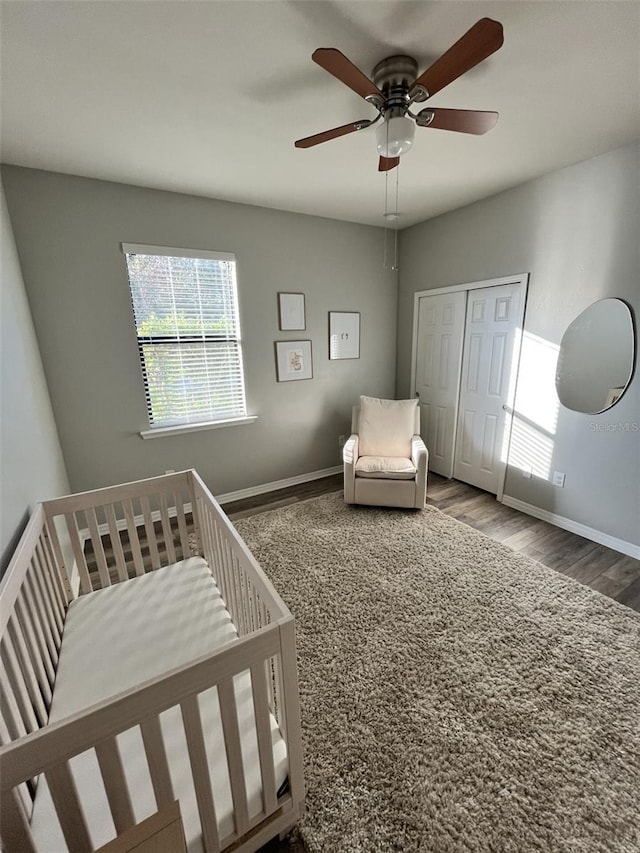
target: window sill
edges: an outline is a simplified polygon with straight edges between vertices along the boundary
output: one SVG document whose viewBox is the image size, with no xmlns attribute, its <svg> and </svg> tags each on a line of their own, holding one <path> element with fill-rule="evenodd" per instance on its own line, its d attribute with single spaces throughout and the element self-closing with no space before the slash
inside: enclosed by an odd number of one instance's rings
<svg viewBox="0 0 640 853">
<path fill-rule="evenodd" d="M 238 418 L 216 421 L 152 428 L 139 432 L 141 439 L 152 439 L 187 433 L 252 423 L 257 420 L 257 416 L 247 416 L 242 418 Z"/>
</svg>

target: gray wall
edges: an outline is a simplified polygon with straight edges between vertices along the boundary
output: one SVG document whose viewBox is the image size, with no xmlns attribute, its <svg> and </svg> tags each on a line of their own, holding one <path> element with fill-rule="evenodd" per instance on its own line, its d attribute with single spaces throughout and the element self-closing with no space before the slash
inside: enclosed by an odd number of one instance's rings
<svg viewBox="0 0 640 853">
<path fill-rule="evenodd" d="M 394 396 L 397 287 L 395 276 L 383 269 L 382 229 L 22 168 L 4 166 L 2 174 L 32 312 L 71 484 L 75 492 L 194 466 L 217 494 L 323 469 L 339 463 L 338 435 L 349 431 L 350 408 L 360 394 Z M 125 242 L 216 250 L 236 253 L 248 410 L 260 418 L 252 424 L 143 441 L 137 432 L 148 427 L 124 260 L 119 244 Z M 360 311 L 362 315 L 361 359 L 329 362 L 327 358 L 328 310 Z M 314 376 L 311 381 L 276 383 L 274 345 L 275 339 L 312 339 Z M 295 333 L 277 331 L 277 291 L 303 291 L 306 295 L 307 331 Z"/>
<path fill-rule="evenodd" d="M 1 269 L 2 286 L 0 383 L 2 422 L 0 436 L 1 501 L 0 574 L 4 571 L 35 503 L 69 492 L 69 486 L 27 300 L 4 193 L 0 185 Z"/>
<path fill-rule="evenodd" d="M 594 416 L 571 412 L 558 404 L 554 382 L 557 352 L 565 328 L 587 305 L 602 297 L 621 297 L 632 306 L 637 320 L 640 309 L 640 197 L 638 181 L 640 173 L 640 145 L 634 144 L 548 175 L 482 201 L 405 230 L 401 233 L 398 332 L 397 390 L 399 397 L 409 394 L 413 299 L 415 291 L 527 272 L 530 278 L 522 361 L 519 376 L 516 425 L 505 494 L 629 542 L 640 544 L 640 431 L 632 431 L 640 420 L 640 381 L 637 373 L 622 401 L 608 412 Z M 555 469 L 567 473 L 565 489 L 554 487 L 550 481 Z M 524 480 L 520 469 L 530 463 L 534 477 Z"/>
</svg>

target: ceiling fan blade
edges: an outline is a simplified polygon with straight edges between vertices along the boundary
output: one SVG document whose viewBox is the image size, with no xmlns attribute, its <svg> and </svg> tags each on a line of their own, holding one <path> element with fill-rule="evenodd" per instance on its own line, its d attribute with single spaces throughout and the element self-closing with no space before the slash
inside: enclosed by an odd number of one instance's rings
<svg viewBox="0 0 640 853">
<path fill-rule="evenodd" d="M 430 67 L 418 77 L 412 87 L 412 91 L 419 85 L 427 91 L 430 97 L 478 64 L 501 47 L 504 41 L 502 25 L 498 22 L 488 18 L 481 19 Z"/>
<path fill-rule="evenodd" d="M 301 148 L 308 148 L 330 140 L 368 127 L 372 122 L 369 120 L 360 120 L 313 135 L 296 141 L 294 147 Z"/>
<path fill-rule="evenodd" d="M 378 171 L 382 172 L 391 170 L 399 165 L 399 157 L 392 158 L 380 157 L 379 159 Z"/>
<path fill-rule="evenodd" d="M 339 50 L 332 48 L 320 48 L 315 50 L 312 56 L 313 61 L 319 65 L 346 85 L 363 98 L 371 97 L 378 98 L 383 101 L 382 93 L 365 74 L 361 71 L 343 54 Z"/>
<path fill-rule="evenodd" d="M 492 129 L 498 121 L 499 113 L 491 111 L 483 111 L 433 108 L 428 108 L 421 111 L 416 118 L 416 122 L 419 126 L 478 135 L 482 135 Z"/>
</svg>

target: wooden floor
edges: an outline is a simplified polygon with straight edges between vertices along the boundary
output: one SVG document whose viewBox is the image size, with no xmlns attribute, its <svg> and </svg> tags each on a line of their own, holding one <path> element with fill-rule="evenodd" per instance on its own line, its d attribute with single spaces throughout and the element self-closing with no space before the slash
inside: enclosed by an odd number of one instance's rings
<svg viewBox="0 0 640 853">
<path fill-rule="evenodd" d="M 455 480 L 449 480 L 434 474 L 428 474 L 427 504 L 432 506 L 545 565 L 566 575 L 640 612 L 640 561 L 615 551 L 499 503 L 492 494 Z M 224 505 L 224 509 L 231 519 L 245 517 L 337 490 L 342 489 L 342 474 L 329 477 Z"/>
</svg>

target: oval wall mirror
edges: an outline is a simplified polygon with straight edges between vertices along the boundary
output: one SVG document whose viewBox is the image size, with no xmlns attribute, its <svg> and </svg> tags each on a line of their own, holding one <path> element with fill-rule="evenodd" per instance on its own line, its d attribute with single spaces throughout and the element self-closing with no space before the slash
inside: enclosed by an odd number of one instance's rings
<svg viewBox="0 0 640 853">
<path fill-rule="evenodd" d="M 635 341 L 633 319 L 630 309 L 621 299 L 608 298 L 597 301 L 584 310 L 570 325 L 563 335 L 558 360 L 556 376 L 556 389 L 561 403 L 567 408 L 582 413 L 597 414 L 607 410 L 619 400 L 629 383 L 633 374 Z"/>
</svg>

